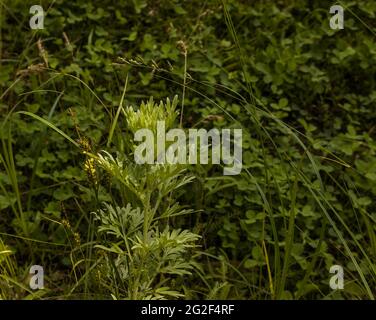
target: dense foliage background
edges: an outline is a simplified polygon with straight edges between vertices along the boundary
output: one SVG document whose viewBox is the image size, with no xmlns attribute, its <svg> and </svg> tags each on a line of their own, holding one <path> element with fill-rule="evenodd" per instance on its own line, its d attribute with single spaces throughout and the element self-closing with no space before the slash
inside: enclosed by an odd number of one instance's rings
<svg viewBox="0 0 376 320">
<path fill-rule="evenodd" d="M 40 1 L 47 14 L 43 30 L 31 30 L 29 26 L 31 0 L 1 0 L 0 8 L 0 208 L 0 299 L 34 298 L 128 298 L 273 299 L 374 299 L 376 279 L 376 145 L 375 141 L 376 63 L 375 20 L 376 2 L 364 0 L 345 1 L 345 30 L 330 30 L 329 25 L 331 1 L 316 1 L 164 0 Z M 123 154 L 132 154 L 130 125 L 119 106 L 133 105 L 135 109 L 144 101 L 173 99 L 176 94 L 180 98 L 176 110 L 183 113 L 183 128 L 243 128 L 243 170 L 240 176 L 223 176 L 219 165 L 193 165 L 176 172 L 140 170 L 132 166 L 116 167 Z M 137 230 L 138 217 L 145 217 L 154 205 L 155 211 L 142 242 L 123 230 L 130 220 Z M 45 289 L 33 292 L 28 285 L 30 265 L 41 264 L 45 269 Z M 345 268 L 345 289 L 335 291 L 329 288 L 330 267 L 337 264 Z M 164 183 L 166 188 L 161 207 L 156 206 Z M 105 149 L 111 157 L 99 159 L 94 156 Z M 140 197 L 128 196 L 133 185 Z"/>
</svg>

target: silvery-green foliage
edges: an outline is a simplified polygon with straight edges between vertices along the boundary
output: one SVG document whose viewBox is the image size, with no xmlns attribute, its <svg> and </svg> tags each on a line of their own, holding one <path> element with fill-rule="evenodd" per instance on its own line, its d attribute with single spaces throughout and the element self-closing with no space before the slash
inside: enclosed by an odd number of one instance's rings
<svg viewBox="0 0 376 320">
<path fill-rule="evenodd" d="M 133 209 L 129 203 L 126 207 L 114 207 L 107 203 L 104 203 L 105 208 L 100 210 L 96 214 L 95 212 L 96 219 L 100 221 L 100 224 L 97 231 L 107 233 L 108 235 L 112 235 L 118 238 L 124 238 L 128 237 L 138 230 L 142 223 L 144 219 L 144 214 L 139 208 Z"/>
<path fill-rule="evenodd" d="M 189 183 L 193 180 L 193 176 L 184 176 L 185 168 L 181 165 L 156 164 L 154 165 L 139 165 L 132 162 L 125 156 L 119 153 L 115 159 L 109 152 L 103 151 L 98 156 L 97 164 L 114 177 L 139 198 L 142 202 L 146 195 L 145 190 L 152 192 L 156 192 L 162 197 L 173 191 Z"/>
<path fill-rule="evenodd" d="M 140 129 L 151 129 L 155 135 L 157 129 L 157 121 L 164 121 L 166 126 L 166 130 L 167 130 L 173 127 L 178 115 L 176 108 L 178 102 L 178 98 L 179 97 L 175 96 L 171 103 L 168 97 L 165 104 L 161 100 L 159 104 L 155 103 L 152 96 L 146 103 L 142 102 L 138 110 L 135 110 L 132 106 L 125 109 L 125 114 L 127 125 L 131 132 L 134 133 Z"/>
<path fill-rule="evenodd" d="M 105 203 L 102 209 L 95 213 L 95 218 L 99 222 L 98 231 L 106 239 L 95 247 L 105 252 L 105 263 L 101 265 L 106 275 L 105 287 L 109 289 L 112 295 L 117 298 L 136 299 L 162 299 L 183 297 L 177 284 L 184 276 L 190 275 L 197 265 L 191 257 L 194 250 L 199 236 L 187 230 L 174 229 L 165 221 L 169 218 L 192 213 L 192 210 L 181 207 L 173 194 L 177 190 L 192 181 L 193 177 L 186 174 L 184 165 L 168 165 L 164 164 L 144 165 L 134 164 L 131 156 L 120 153 L 113 155 L 106 151 L 101 151 L 96 158 L 97 165 L 110 176 L 112 180 L 117 182 L 125 196 L 126 207 L 122 207 L 114 203 Z M 165 121 L 167 127 L 172 127 L 178 114 L 175 110 L 177 103 L 176 96 L 171 103 L 168 98 L 166 104 L 162 102 L 157 106 L 151 98 L 146 104 L 142 103 L 139 109 L 135 111 L 131 108 L 127 108 L 125 112 L 128 128 L 132 133 L 141 128 L 148 128 L 155 131 L 157 121 Z"/>
</svg>

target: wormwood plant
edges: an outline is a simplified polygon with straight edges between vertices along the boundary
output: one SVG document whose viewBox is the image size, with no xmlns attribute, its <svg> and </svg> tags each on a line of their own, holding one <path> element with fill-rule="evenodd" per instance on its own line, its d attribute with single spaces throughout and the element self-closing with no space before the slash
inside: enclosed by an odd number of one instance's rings
<svg viewBox="0 0 376 320">
<path fill-rule="evenodd" d="M 128 152 L 119 152 L 114 156 L 105 151 L 99 153 L 95 163 L 110 176 L 110 191 L 114 199 L 112 203 L 104 203 L 103 208 L 94 213 L 99 224 L 98 231 L 104 236 L 96 247 L 105 252 L 103 262 L 99 263 L 100 267 L 99 276 L 114 298 L 139 299 L 155 299 L 176 298 L 184 296 L 179 289 L 184 275 L 190 275 L 194 267 L 198 267 L 192 258 L 192 254 L 199 236 L 187 230 L 174 229 L 170 226 L 172 217 L 192 213 L 191 209 L 185 209 L 180 206 L 174 194 L 176 190 L 192 181 L 193 177 L 184 174 L 185 168 L 180 165 L 148 164 L 143 165 L 135 164 L 133 160 L 134 143 L 130 137 L 140 128 L 147 128 L 155 132 L 157 121 L 165 120 L 166 128 L 172 126 L 178 114 L 175 110 L 177 103 L 177 97 L 172 102 L 168 99 L 158 105 L 151 99 L 146 103 L 142 103 L 137 111 L 130 107 L 123 111 L 126 117 L 127 127 L 129 135 L 125 141 L 128 146 Z"/>
</svg>

